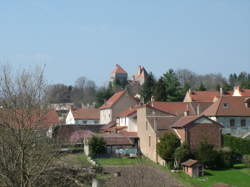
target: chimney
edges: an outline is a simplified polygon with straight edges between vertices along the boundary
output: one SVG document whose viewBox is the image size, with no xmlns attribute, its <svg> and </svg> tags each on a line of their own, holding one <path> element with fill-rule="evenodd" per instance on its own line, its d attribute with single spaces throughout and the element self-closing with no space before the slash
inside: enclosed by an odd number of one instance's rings
<svg viewBox="0 0 250 187">
<path fill-rule="evenodd" d="M 220 87 L 220 97 L 224 96 L 223 95 L 223 89 L 224 88 Z"/>
<path fill-rule="evenodd" d="M 200 115 L 200 104 L 198 104 L 197 107 L 197 115 Z"/>
</svg>

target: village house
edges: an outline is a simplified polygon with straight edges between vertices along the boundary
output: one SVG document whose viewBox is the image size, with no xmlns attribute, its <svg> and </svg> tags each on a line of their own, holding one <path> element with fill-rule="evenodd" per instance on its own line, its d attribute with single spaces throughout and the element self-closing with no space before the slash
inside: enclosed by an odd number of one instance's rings
<svg viewBox="0 0 250 187">
<path fill-rule="evenodd" d="M 116 121 L 118 114 L 127 109 L 133 106 L 137 105 L 138 101 L 133 97 L 129 94 L 127 90 L 124 90 L 116 93 L 105 102 L 100 108 L 100 123 L 103 124 L 108 124 L 112 122 L 112 121 Z"/>
<path fill-rule="evenodd" d="M 214 103 L 208 108 L 203 112 L 203 115 L 207 116 L 212 119 L 223 125 L 223 134 L 231 134 L 229 135 L 245 138 L 250 138 L 250 97 L 248 96 L 224 96 L 220 98 L 219 98 L 217 102 Z"/>
<path fill-rule="evenodd" d="M 171 126 L 174 130 L 175 134 L 180 138 L 181 143 L 185 143 L 188 144 L 191 150 L 195 150 L 199 145 L 201 141 L 205 141 L 210 144 L 215 146 L 214 147 L 219 149 L 222 145 L 221 128 L 222 130 L 223 126 L 207 117 L 203 116 L 200 116 L 195 115 L 191 116 L 184 116 L 182 117 Z"/>
<path fill-rule="evenodd" d="M 217 147 L 221 147 L 221 141 L 220 137 L 221 127 L 215 122 L 203 116 L 201 118 L 197 116 L 197 112 L 205 110 L 209 105 L 205 107 L 200 102 L 198 106 L 198 110 L 195 110 L 191 103 L 177 102 L 151 102 L 151 104 L 145 105 L 137 110 L 137 124 L 138 128 L 137 132 L 139 139 L 139 146 L 142 153 L 144 155 L 153 161 L 164 165 L 165 161 L 158 155 L 156 150 L 156 146 L 159 141 L 161 136 L 168 132 L 176 134 L 180 139 L 182 143 L 190 144 L 191 148 L 195 148 L 198 144 L 206 138 L 214 145 Z M 216 132 L 218 136 L 215 140 L 211 141 L 214 135 L 210 134 Z M 179 125 L 180 123 L 180 127 L 174 127 Z M 206 127 L 208 123 L 210 126 Z M 187 116 L 192 116 L 190 118 Z M 195 143 L 192 141 L 196 141 Z"/>
<path fill-rule="evenodd" d="M 91 108 L 83 108 L 79 109 L 73 110 L 71 109 L 69 112 L 66 118 L 66 124 L 69 125 L 75 125 L 73 124 L 83 125 L 100 124 L 100 111 L 99 109 Z"/>
<path fill-rule="evenodd" d="M 55 110 L 58 114 L 60 122 L 64 122 L 67 115 L 70 110 L 70 109 L 74 107 L 74 104 L 72 103 L 51 103 L 50 105 L 50 109 Z"/>
</svg>

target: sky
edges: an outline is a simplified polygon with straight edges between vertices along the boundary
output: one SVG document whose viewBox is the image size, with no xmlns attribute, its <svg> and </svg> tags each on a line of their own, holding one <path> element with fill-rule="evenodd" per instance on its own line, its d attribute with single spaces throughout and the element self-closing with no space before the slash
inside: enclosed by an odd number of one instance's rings
<svg viewBox="0 0 250 187">
<path fill-rule="evenodd" d="M 147 70 L 152 72 L 158 77 L 171 68 L 176 70 L 186 68 L 200 74 L 209 73 L 221 73 L 226 76 L 233 72 L 250 71 L 250 0 L 244 0 L 113 0 L 0 0 L 0 64 L 11 64 L 15 69 L 30 68 L 39 65 L 45 65 L 45 71 L 46 77 L 51 84 L 60 83 L 73 84 L 78 77 L 84 76 L 100 85 L 107 83 L 110 73 L 116 64 L 120 64 L 130 75 L 134 74 L 138 65 L 143 65 Z"/>
</svg>

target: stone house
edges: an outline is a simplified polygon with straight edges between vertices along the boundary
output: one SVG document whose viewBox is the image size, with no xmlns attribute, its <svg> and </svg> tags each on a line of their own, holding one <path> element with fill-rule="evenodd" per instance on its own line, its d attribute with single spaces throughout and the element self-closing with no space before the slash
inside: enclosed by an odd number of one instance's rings
<svg viewBox="0 0 250 187">
<path fill-rule="evenodd" d="M 137 105 L 138 101 L 133 97 L 125 90 L 121 91 L 116 93 L 105 102 L 100 108 L 100 123 L 103 124 L 108 124 L 113 121 L 115 121 L 119 113 L 133 106 Z"/>
<path fill-rule="evenodd" d="M 207 116 L 212 119 L 223 125 L 223 134 L 228 134 L 239 137 L 245 138 L 250 137 L 250 97 L 248 96 L 222 96 L 218 101 L 214 103 L 208 108 L 203 112 L 203 115 Z"/>
<path fill-rule="evenodd" d="M 221 134 L 222 125 L 214 121 L 207 117 L 203 116 L 198 116 L 194 115 L 192 116 L 184 116 L 182 117 L 171 126 L 174 130 L 175 134 L 180 138 L 181 143 L 185 143 L 189 145 L 191 150 L 195 150 L 199 145 L 201 141 L 208 141 L 206 142 L 214 146 L 216 148 L 220 148 L 222 145 L 222 138 Z"/>
<path fill-rule="evenodd" d="M 94 124 L 100 124 L 100 111 L 99 109 L 89 108 L 83 108 L 85 109 L 70 110 L 66 118 L 66 124 L 69 125 L 77 124 L 80 125 L 84 125 L 89 124 L 87 125 Z"/>
</svg>

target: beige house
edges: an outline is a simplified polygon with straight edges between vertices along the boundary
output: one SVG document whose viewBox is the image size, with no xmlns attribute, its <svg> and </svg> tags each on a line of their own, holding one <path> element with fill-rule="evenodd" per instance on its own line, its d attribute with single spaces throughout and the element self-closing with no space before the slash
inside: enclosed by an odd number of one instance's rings
<svg viewBox="0 0 250 187">
<path fill-rule="evenodd" d="M 119 114 L 123 111 L 133 106 L 137 105 L 137 100 L 133 97 L 125 90 L 116 93 L 103 104 L 100 108 L 100 123 L 103 124 L 108 124 L 113 121 L 115 121 L 118 115 Z"/>
</svg>

